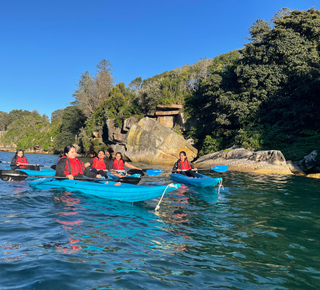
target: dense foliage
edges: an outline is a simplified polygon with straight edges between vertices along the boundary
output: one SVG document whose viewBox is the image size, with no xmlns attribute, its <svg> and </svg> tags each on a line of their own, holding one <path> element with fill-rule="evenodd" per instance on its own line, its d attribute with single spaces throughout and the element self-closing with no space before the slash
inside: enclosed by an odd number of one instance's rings
<svg viewBox="0 0 320 290">
<path fill-rule="evenodd" d="M 53 151 L 53 141 L 59 130 L 61 125 L 61 121 L 57 120 L 51 123 L 46 115 L 41 116 L 36 110 L 31 112 L 24 110 L 14 110 L 7 114 L 4 122 L 7 124 L 6 131 L 5 135 L 1 139 L 1 143 L 5 146 L 10 146 L 11 148 L 30 149 L 37 149 L 45 151 Z"/>
<path fill-rule="evenodd" d="M 186 123 L 181 130 L 185 137 L 194 139 L 200 155 L 220 150 L 236 145 L 255 150 L 260 149 L 277 149 L 282 151 L 288 159 L 298 159 L 318 148 L 318 142 L 320 135 L 320 100 L 319 96 L 320 82 L 320 11 L 313 9 L 305 11 L 282 9 L 269 21 L 258 19 L 249 29 L 250 34 L 249 41 L 242 50 L 235 50 L 210 59 L 201 59 L 193 65 L 187 65 L 144 80 L 140 77 L 133 80 L 127 87 L 122 82 L 114 86 L 111 64 L 106 60 L 99 61 L 97 73 L 92 77 L 87 71 L 81 76 L 77 89 L 73 95 L 75 99 L 71 106 L 53 113 L 50 124 L 46 117 L 33 112 L 15 110 L 9 113 L 0 112 L 0 131 L 8 131 L 2 141 L 26 148 L 41 146 L 57 151 L 69 143 L 78 143 L 85 152 L 105 146 L 108 142 L 106 135 L 106 121 L 113 118 L 120 128 L 125 119 L 133 115 L 140 117 L 150 114 L 160 104 L 183 104 Z M 99 132 L 104 142 L 93 138 L 94 132 Z"/>
<path fill-rule="evenodd" d="M 292 11 L 284 10 L 273 19 L 273 28 L 261 20 L 256 22 L 251 28 L 251 41 L 240 52 L 241 57 L 223 71 L 217 71 L 213 73 L 201 83 L 199 90 L 188 101 L 188 109 L 201 121 L 190 127 L 189 134 L 198 140 L 198 146 L 202 147 L 202 142 L 210 137 L 217 144 L 216 149 L 222 149 L 228 146 L 236 144 L 253 149 L 278 149 L 283 151 L 288 158 L 300 158 L 318 147 L 320 116 L 318 112 L 320 105 L 319 93 L 320 85 L 320 58 L 319 54 L 320 40 L 320 12 L 314 9 L 306 11 Z M 205 147 L 202 153 L 206 153 Z"/>
</svg>

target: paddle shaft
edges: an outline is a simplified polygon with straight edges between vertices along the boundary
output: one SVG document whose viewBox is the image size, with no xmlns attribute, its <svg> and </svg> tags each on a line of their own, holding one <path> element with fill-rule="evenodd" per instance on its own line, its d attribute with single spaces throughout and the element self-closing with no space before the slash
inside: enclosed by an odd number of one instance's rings
<svg viewBox="0 0 320 290">
<path fill-rule="evenodd" d="M 19 164 L 22 165 L 29 165 L 33 166 L 46 167 L 51 168 L 51 166 L 39 165 L 35 164 L 21 163 Z M 0 161 L 0 163 L 12 164 L 11 163 L 11 162 L 4 161 Z"/>
<path fill-rule="evenodd" d="M 195 171 L 202 170 L 213 170 L 213 171 L 221 173 L 222 172 L 226 172 L 228 169 L 228 165 L 218 165 L 216 166 L 211 168 L 195 169 L 190 169 Z M 164 172 L 173 172 L 188 171 L 186 170 L 182 170 L 178 171 L 176 170 L 166 171 L 159 169 L 147 169 L 146 172 L 149 176 L 156 176 Z"/>
</svg>

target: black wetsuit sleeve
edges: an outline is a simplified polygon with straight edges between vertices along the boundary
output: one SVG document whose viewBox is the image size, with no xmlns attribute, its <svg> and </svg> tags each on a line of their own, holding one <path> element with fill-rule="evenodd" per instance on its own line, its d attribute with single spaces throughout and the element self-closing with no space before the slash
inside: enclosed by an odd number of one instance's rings
<svg viewBox="0 0 320 290">
<path fill-rule="evenodd" d="M 55 176 L 65 177 L 66 175 L 64 173 L 66 164 L 66 160 L 67 160 L 65 157 L 64 159 L 60 159 L 57 164 L 56 168 L 56 172 Z"/>
<path fill-rule="evenodd" d="M 174 165 L 172 170 L 175 171 L 178 169 L 178 160 Z"/>
<path fill-rule="evenodd" d="M 11 161 L 11 162 L 10 166 L 12 170 L 15 170 L 17 167 L 16 162 L 17 158 L 18 157 L 14 156 Z"/>
</svg>

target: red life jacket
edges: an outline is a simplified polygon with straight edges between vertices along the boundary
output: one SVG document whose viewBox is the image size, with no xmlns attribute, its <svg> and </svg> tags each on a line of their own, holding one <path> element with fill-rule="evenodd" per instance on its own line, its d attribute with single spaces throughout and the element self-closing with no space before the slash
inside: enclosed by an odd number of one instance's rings
<svg viewBox="0 0 320 290">
<path fill-rule="evenodd" d="M 178 162 L 178 168 L 181 170 L 187 170 L 192 169 L 190 162 L 186 159 L 182 162 L 180 159 Z"/>
<path fill-rule="evenodd" d="M 65 169 L 63 173 L 65 175 L 70 175 L 75 176 L 79 174 L 83 174 L 85 166 L 84 165 L 82 161 L 76 158 L 72 159 L 65 156 L 64 156 L 60 159 L 66 158 L 66 162 Z"/>
<path fill-rule="evenodd" d="M 112 168 L 114 169 L 112 170 L 124 170 L 124 164 L 122 159 L 121 158 L 118 162 L 116 158 L 113 162 Z"/>
<path fill-rule="evenodd" d="M 18 156 L 16 162 L 17 163 L 21 163 L 24 165 L 19 165 L 17 168 L 19 169 L 27 167 L 28 162 L 25 156 L 21 157 Z"/>
<path fill-rule="evenodd" d="M 92 168 L 94 168 L 98 170 L 106 170 L 107 168 L 105 162 L 103 158 L 99 159 L 96 157 L 93 159 Z"/>
</svg>

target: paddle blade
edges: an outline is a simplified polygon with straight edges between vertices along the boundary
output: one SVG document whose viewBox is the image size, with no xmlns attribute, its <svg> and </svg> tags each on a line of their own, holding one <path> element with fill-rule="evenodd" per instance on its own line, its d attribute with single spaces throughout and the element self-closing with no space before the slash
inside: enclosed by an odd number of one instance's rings
<svg viewBox="0 0 320 290">
<path fill-rule="evenodd" d="M 4 181 L 20 181 L 25 180 L 28 176 L 28 174 L 22 171 L 10 170 L 0 170 L 0 178 Z"/>
<path fill-rule="evenodd" d="M 140 182 L 141 178 L 127 176 L 125 177 L 121 177 L 117 179 L 113 180 L 116 182 L 117 181 L 125 183 L 134 184 L 138 184 Z"/>
<path fill-rule="evenodd" d="M 144 172 L 142 170 L 136 169 L 131 169 L 127 171 L 127 174 L 131 175 L 136 174 L 140 174 L 138 175 L 144 176 Z"/>
<path fill-rule="evenodd" d="M 56 170 L 56 165 L 52 165 L 50 168 L 54 170 Z"/>
<path fill-rule="evenodd" d="M 216 166 L 209 169 L 217 172 L 226 172 L 228 169 L 228 165 L 220 165 Z"/>
<path fill-rule="evenodd" d="M 147 169 L 146 172 L 149 176 L 156 176 L 164 172 L 163 170 L 159 169 Z"/>
</svg>

